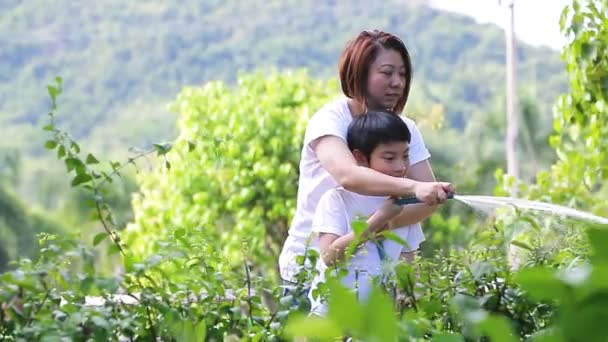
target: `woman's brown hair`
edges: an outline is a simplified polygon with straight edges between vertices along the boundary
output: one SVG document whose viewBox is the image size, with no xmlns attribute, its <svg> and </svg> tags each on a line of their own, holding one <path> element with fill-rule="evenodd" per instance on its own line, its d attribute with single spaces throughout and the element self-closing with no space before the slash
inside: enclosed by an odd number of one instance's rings
<svg viewBox="0 0 608 342">
<path fill-rule="evenodd" d="M 350 41 L 342 52 L 339 63 L 339 72 L 342 90 L 346 96 L 358 102 L 364 106 L 364 111 L 367 111 L 367 93 L 366 89 L 370 65 L 371 65 L 382 49 L 395 50 L 402 56 L 405 68 L 405 84 L 403 94 L 397 103 L 394 108 L 389 108 L 394 112 L 401 113 L 407 101 L 409 95 L 412 77 L 412 67 L 410 55 L 405 45 L 400 38 L 392 34 L 378 30 L 362 31 L 355 39 Z"/>
</svg>

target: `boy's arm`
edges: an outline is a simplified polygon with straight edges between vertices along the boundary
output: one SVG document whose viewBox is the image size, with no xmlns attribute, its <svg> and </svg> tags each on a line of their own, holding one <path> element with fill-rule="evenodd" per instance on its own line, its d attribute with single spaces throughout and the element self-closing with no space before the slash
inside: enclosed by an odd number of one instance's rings
<svg viewBox="0 0 608 342">
<path fill-rule="evenodd" d="M 351 232 L 341 236 L 331 233 L 319 233 L 319 245 L 322 259 L 326 265 L 330 267 L 343 260 L 344 258 L 344 254 L 349 245 L 355 240 L 355 236 L 353 232 Z"/>
<path fill-rule="evenodd" d="M 414 204 L 403 206 L 400 214 L 393 218 L 389 223 L 389 228 L 393 229 L 421 222 L 431 216 L 437 208 L 437 205 L 431 205 L 424 203 L 419 204 Z M 417 181 L 430 182 L 435 182 L 435 177 L 428 159 L 412 165 L 409 169 L 407 177 Z"/>
<path fill-rule="evenodd" d="M 387 229 L 390 225 L 391 220 L 395 219 L 402 211 L 402 207 L 396 204 L 393 198 L 388 198 L 378 210 L 371 215 L 367 221 L 367 230 L 363 233 L 363 237 L 367 237 L 370 235 L 374 235 L 382 231 Z"/>
<path fill-rule="evenodd" d="M 327 266 L 332 266 L 336 263 L 343 260 L 345 251 L 355 240 L 355 235 L 353 231 L 341 236 L 333 233 L 323 232 L 319 232 L 319 246 L 323 260 Z M 394 199 L 388 198 L 383 204 L 367 221 L 367 228 L 361 235 L 358 242 L 362 242 L 372 237 L 386 228 L 388 222 L 401 212 L 401 206 L 395 204 Z"/>
</svg>

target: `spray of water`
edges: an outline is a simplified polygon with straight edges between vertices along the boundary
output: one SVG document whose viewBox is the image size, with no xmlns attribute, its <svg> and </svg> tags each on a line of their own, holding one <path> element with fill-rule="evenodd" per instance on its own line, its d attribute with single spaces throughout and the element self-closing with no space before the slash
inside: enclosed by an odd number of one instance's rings
<svg viewBox="0 0 608 342">
<path fill-rule="evenodd" d="M 608 219 L 578 210 L 562 206 L 536 201 L 532 201 L 508 197 L 483 196 L 471 195 L 454 195 L 454 199 L 466 204 L 477 210 L 490 214 L 494 212 L 498 208 L 508 206 L 514 207 L 518 209 L 527 209 L 544 212 L 559 216 L 565 216 L 573 218 L 591 221 L 597 223 L 608 225 Z"/>
</svg>

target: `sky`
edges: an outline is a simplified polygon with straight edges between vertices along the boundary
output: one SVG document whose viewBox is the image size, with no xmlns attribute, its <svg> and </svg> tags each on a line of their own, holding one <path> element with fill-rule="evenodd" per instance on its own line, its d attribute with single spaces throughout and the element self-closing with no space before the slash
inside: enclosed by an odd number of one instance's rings
<svg viewBox="0 0 608 342">
<path fill-rule="evenodd" d="M 532 45 L 548 46 L 554 49 L 560 49 L 565 43 L 565 38 L 561 35 L 559 27 L 559 20 L 562 10 L 565 6 L 570 4 L 573 0 L 513 0 L 515 5 L 514 23 L 517 39 Z M 429 0 L 432 6 L 443 9 L 469 15 L 473 17 L 478 21 L 482 23 L 492 22 L 504 28 L 507 17 L 507 7 L 503 5 L 509 0 L 502 0 L 503 6 L 498 5 L 499 0 Z"/>
</svg>

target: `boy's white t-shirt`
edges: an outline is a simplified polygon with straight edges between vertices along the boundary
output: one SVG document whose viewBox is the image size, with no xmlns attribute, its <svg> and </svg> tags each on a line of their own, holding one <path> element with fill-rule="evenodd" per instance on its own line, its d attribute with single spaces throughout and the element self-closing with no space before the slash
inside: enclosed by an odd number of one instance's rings
<svg viewBox="0 0 608 342">
<path fill-rule="evenodd" d="M 353 231 L 352 227 L 355 220 L 359 219 L 365 222 L 370 215 L 377 211 L 388 197 L 366 196 L 354 193 L 341 188 L 333 188 L 323 194 L 316 209 L 312 224 L 313 241 L 318 245 L 319 233 L 331 233 L 339 236 L 343 236 Z M 369 241 L 359 247 L 346 264 L 347 274 L 341 280 L 342 284 L 356 292 L 359 300 L 363 301 L 368 298 L 371 288 L 372 280 L 376 277 L 382 276 L 385 270 L 392 270 L 394 263 L 398 261 L 402 249 L 401 245 L 391 240 L 385 240 L 380 242 L 384 247 L 386 259 L 382 260 L 375 244 Z M 316 265 L 317 274 L 312 282 L 308 297 L 311 302 L 311 312 L 318 315 L 325 316 L 327 309 L 326 304 L 321 299 L 313 297 L 313 292 L 319 283 L 325 281 L 325 273 L 327 266 L 320 257 Z M 419 244 L 424 237 L 420 234 L 415 236 L 405 237 L 406 242 Z"/>
<path fill-rule="evenodd" d="M 327 190 L 338 187 L 337 183 L 327 171 L 323 168 L 310 143 L 323 136 L 336 136 L 346 142 L 348 126 L 353 118 L 347 103 L 346 97 L 327 104 L 314 114 L 308 123 L 304 139 L 299 169 L 300 173 L 299 179 L 296 211 L 289 230 L 289 235 L 284 244 L 279 260 L 279 268 L 282 279 L 295 282 L 295 276 L 300 270 L 296 257 L 304 255 L 307 247 L 318 251 L 318 247 L 311 238 L 312 221 L 317 204 L 322 196 Z M 410 153 L 410 166 L 430 158 L 430 154 L 414 121 L 408 118 L 401 116 L 411 132 Z M 417 244 L 410 244 L 410 248 L 404 250 L 409 251 L 417 249 L 420 242 L 425 241 L 419 224 L 414 224 L 394 231 L 405 240 L 403 234 L 411 234 L 423 236 Z"/>
</svg>

